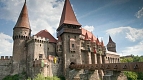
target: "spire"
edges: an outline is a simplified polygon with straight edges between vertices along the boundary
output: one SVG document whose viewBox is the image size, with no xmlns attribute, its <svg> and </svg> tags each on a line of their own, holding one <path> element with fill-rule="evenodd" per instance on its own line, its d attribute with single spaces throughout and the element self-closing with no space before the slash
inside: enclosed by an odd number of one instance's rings
<svg viewBox="0 0 143 80">
<path fill-rule="evenodd" d="M 85 35 L 85 40 L 88 40 L 88 36 L 87 31 Z"/>
<path fill-rule="evenodd" d="M 91 41 L 92 42 L 94 42 L 93 36 L 92 34 Z"/>
<path fill-rule="evenodd" d="M 99 45 L 100 44 L 99 39 L 97 37 L 96 44 Z"/>
<path fill-rule="evenodd" d="M 26 0 L 25 1 L 25 2 L 22 9 L 16 24 L 14 28 L 29 28 L 30 30 L 30 25 L 28 16 L 28 12 L 26 4 Z"/>
<path fill-rule="evenodd" d="M 111 36 L 109 34 L 109 42 L 107 43 L 114 43 L 112 40 Z"/>
<path fill-rule="evenodd" d="M 61 18 L 60 22 L 59 27 L 63 24 L 69 24 L 81 26 L 79 22 L 77 20 L 71 5 L 69 0 L 65 0 L 64 6 Z"/>
<path fill-rule="evenodd" d="M 93 35 L 92 33 L 91 42 L 95 42 L 93 36 Z"/>
<path fill-rule="evenodd" d="M 102 48 L 104 45 L 104 43 L 102 39 L 101 42 Z"/>
</svg>

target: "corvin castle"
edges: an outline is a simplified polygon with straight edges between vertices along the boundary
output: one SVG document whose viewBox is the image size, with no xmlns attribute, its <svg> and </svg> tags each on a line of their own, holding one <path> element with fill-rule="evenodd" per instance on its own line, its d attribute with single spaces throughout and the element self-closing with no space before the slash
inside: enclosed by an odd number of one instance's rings
<svg viewBox="0 0 143 80">
<path fill-rule="evenodd" d="M 32 36 L 31 35 L 31 30 L 28 16 L 28 12 L 26 4 L 26 0 L 25 2 L 22 9 L 18 19 L 13 29 L 13 56 L 9 57 L 10 56 L 1 56 L 0 61 L 0 79 L 1 79 L 8 75 L 12 75 L 19 74 L 24 72 L 29 77 L 33 77 L 39 73 L 42 73 L 45 77 L 48 76 L 62 76 L 66 78 L 66 80 L 102 80 L 102 79 L 106 80 L 107 77 L 111 78 L 117 76 L 119 80 L 124 80 L 125 75 L 121 74 L 115 75 L 110 71 L 96 70 L 92 71 L 86 70 L 71 70 L 69 67 L 70 64 L 92 64 L 113 63 L 117 63 L 121 60 L 120 59 L 119 55 L 117 55 L 116 50 L 116 43 L 112 41 L 111 37 L 109 35 L 109 41 L 107 45 L 107 51 L 103 41 L 99 41 L 97 37 L 87 30 L 83 28 L 82 27 L 82 26 L 77 20 L 69 0 L 65 0 L 64 6 L 59 25 L 56 31 L 57 31 L 57 39 L 54 38 L 48 31 L 49 30 L 42 30 L 36 34 Z"/>
</svg>

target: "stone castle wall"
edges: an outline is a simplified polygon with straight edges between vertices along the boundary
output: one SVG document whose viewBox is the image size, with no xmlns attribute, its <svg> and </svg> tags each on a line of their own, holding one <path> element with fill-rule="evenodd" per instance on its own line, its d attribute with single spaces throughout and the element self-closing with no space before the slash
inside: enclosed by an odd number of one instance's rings
<svg viewBox="0 0 143 80">
<path fill-rule="evenodd" d="M 1 56 L 0 59 L 0 80 L 2 80 L 5 76 L 10 75 L 12 66 L 12 56 Z"/>
</svg>

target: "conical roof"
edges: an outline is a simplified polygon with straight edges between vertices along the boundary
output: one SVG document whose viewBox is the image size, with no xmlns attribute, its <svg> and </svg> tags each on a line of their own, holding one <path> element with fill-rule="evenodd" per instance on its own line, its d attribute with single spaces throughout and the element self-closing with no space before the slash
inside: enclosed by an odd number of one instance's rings
<svg viewBox="0 0 143 80">
<path fill-rule="evenodd" d="M 111 36 L 109 34 L 109 42 L 107 43 L 114 43 L 112 40 Z"/>
<path fill-rule="evenodd" d="M 95 42 L 93 35 L 92 33 L 91 42 Z"/>
<path fill-rule="evenodd" d="M 77 20 L 71 5 L 69 0 L 65 0 L 64 6 L 61 18 L 60 22 L 59 27 L 63 24 L 69 24 L 81 26 L 81 25 Z"/>
<path fill-rule="evenodd" d="M 22 9 L 16 24 L 14 28 L 29 28 L 30 30 L 30 25 L 28 16 L 28 12 L 26 4 L 26 0 L 25 2 Z"/>
<path fill-rule="evenodd" d="M 84 41 L 85 40 L 89 40 L 87 32 L 86 32 Z"/>
<path fill-rule="evenodd" d="M 96 44 L 99 45 L 100 45 L 99 39 L 97 37 Z"/>
</svg>

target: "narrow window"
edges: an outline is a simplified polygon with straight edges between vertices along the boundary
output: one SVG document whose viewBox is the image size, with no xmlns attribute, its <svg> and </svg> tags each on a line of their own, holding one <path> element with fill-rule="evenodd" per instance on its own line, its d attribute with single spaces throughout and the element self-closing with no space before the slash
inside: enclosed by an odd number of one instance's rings
<svg viewBox="0 0 143 80">
<path fill-rule="evenodd" d="M 68 37 L 69 38 L 70 38 L 69 34 Z"/>
<path fill-rule="evenodd" d="M 72 44 L 72 48 L 74 48 L 74 44 Z"/>
<path fill-rule="evenodd" d="M 43 58 L 43 54 L 39 54 L 39 59 L 42 59 Z"/>
<path fill-rule="evenodd" d="M 76 36 L 74 36 L 75 38 L 76 40 Z"/>
</svg>

